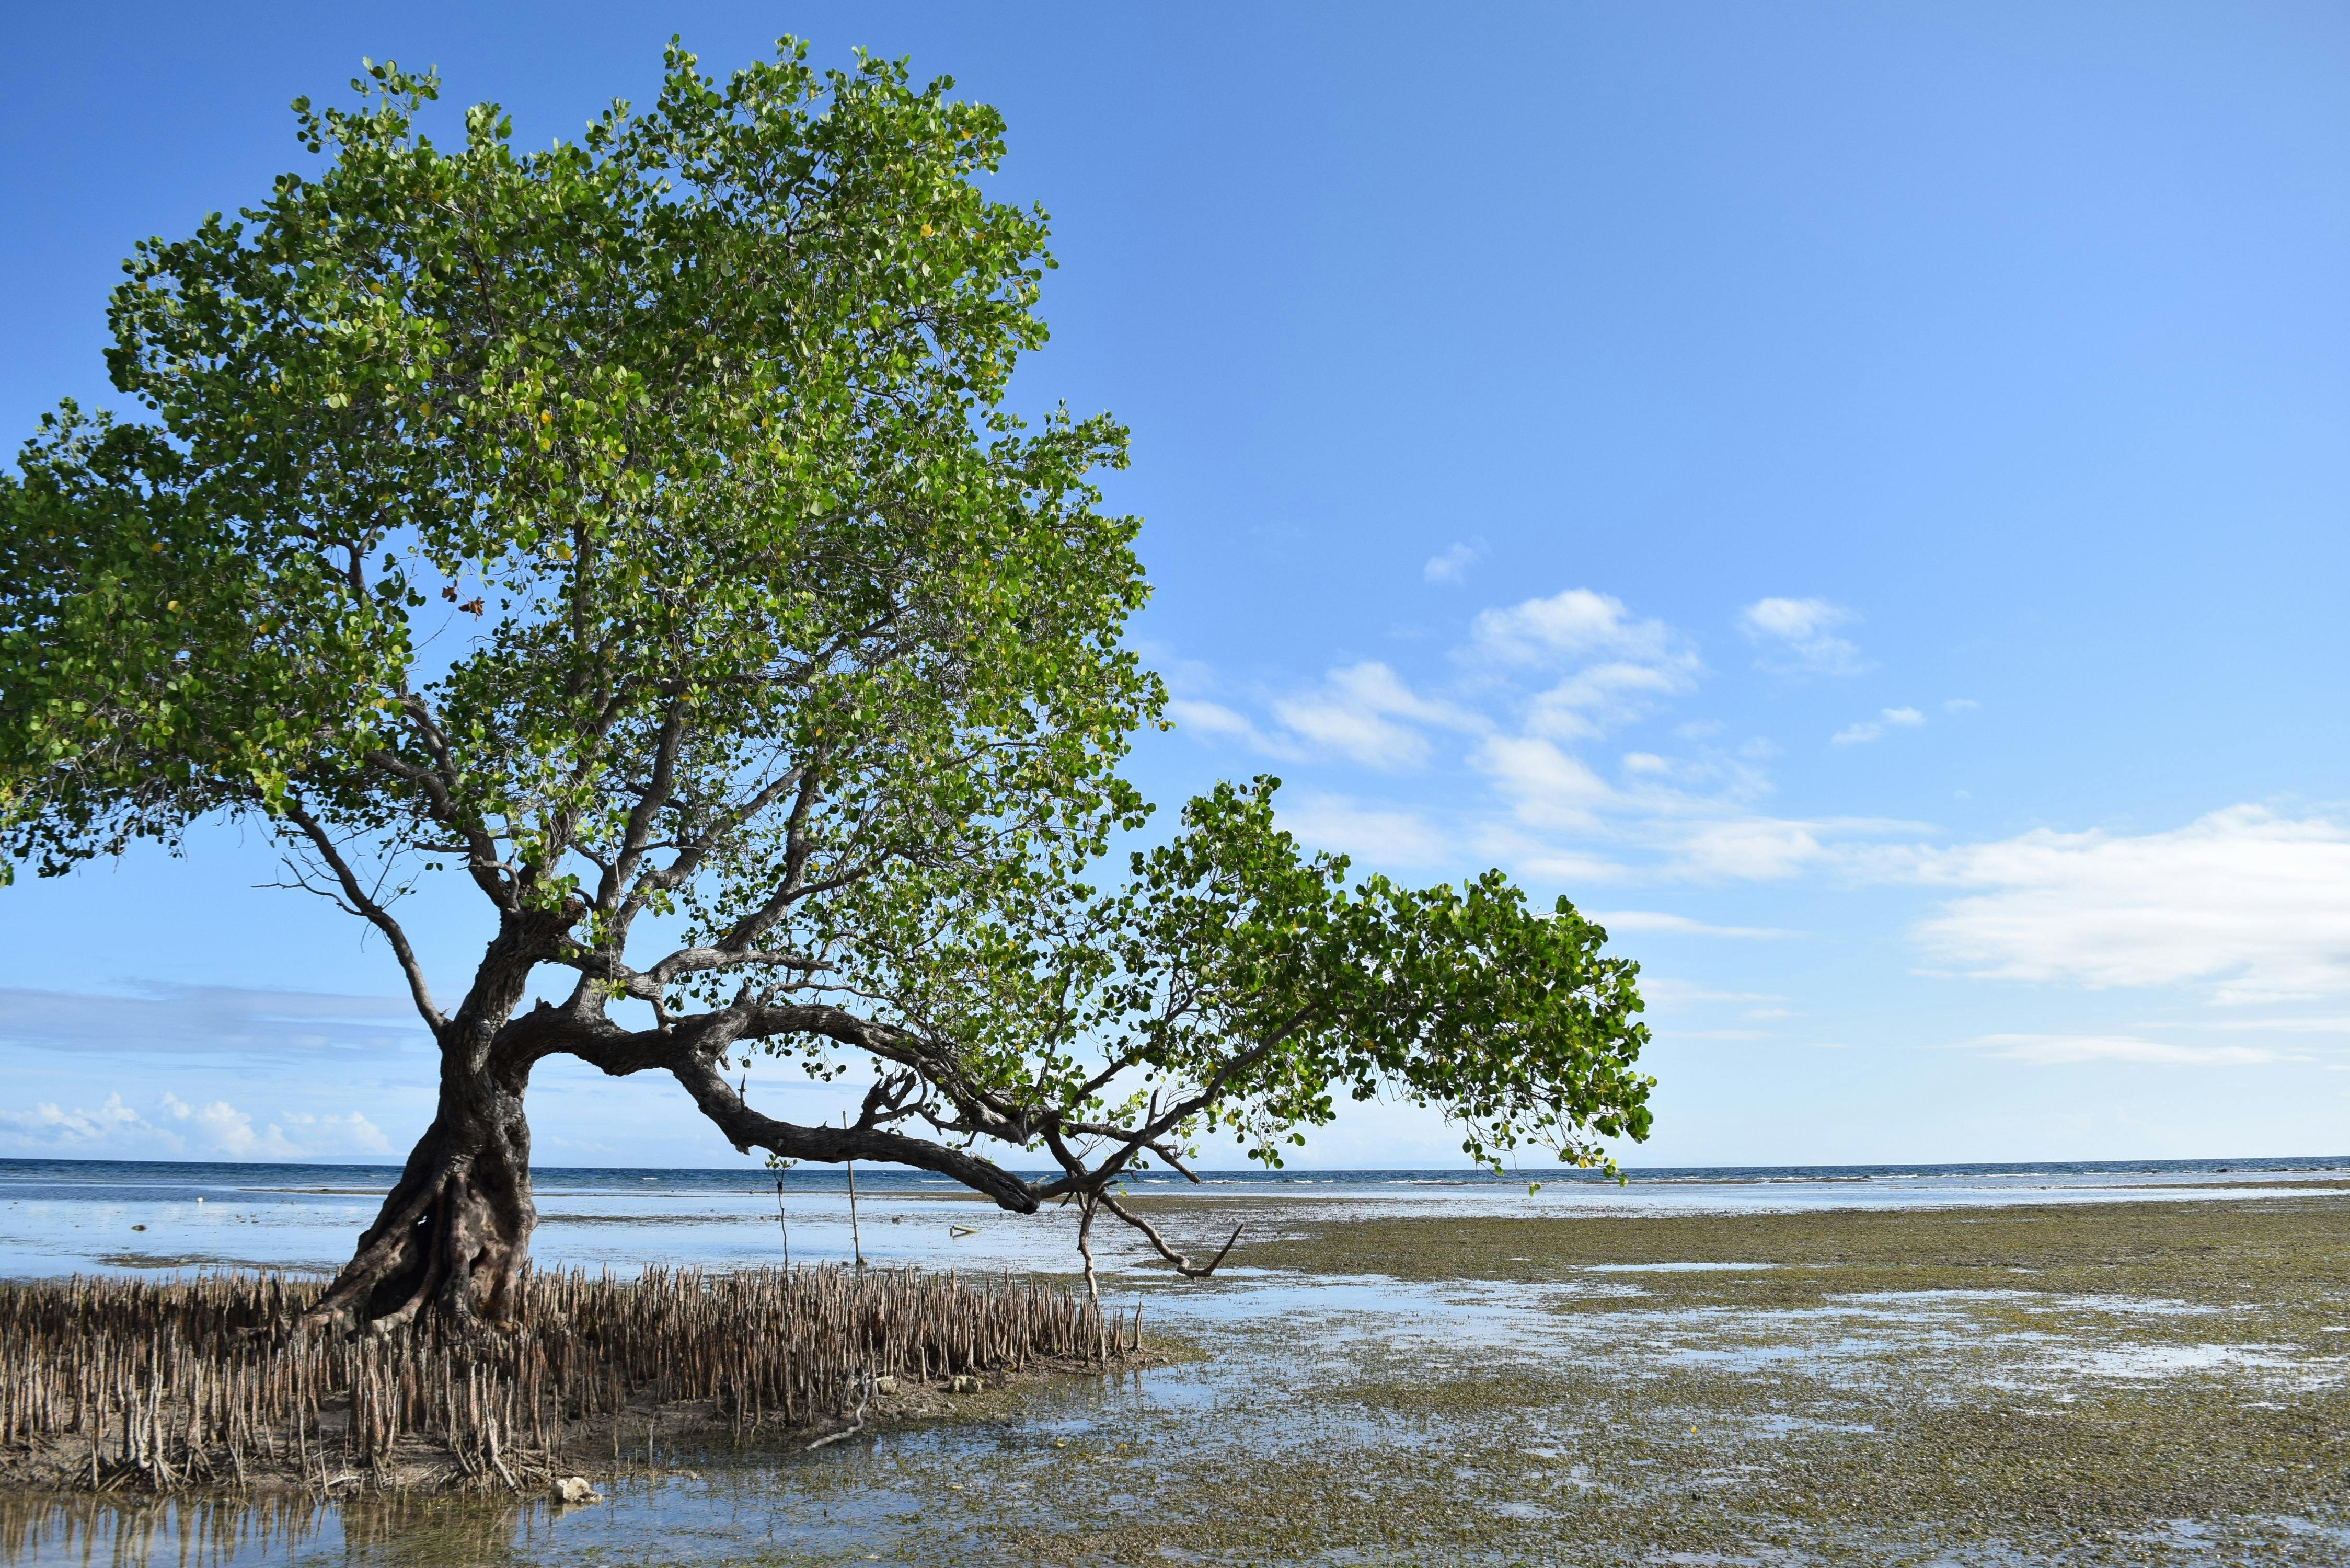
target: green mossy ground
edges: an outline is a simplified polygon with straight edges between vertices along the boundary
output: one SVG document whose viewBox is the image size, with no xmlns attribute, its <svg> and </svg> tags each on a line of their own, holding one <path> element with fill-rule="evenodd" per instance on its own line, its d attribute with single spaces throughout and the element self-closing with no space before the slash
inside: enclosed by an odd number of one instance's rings
<svg viewBox="0 0 2350 1568">
<path fill-rule="evenodd" d="M 1203 1381 L 1218 1391 L 1202 1409 L 1138 1417 L 1129 1450 L 1095 1443 L 1082 1480 L 1007 1452 L 993 1467 L 1028 1499 L 1017 1549 L 1045 1562 L 1894 1563 L 2350 1563 L 2350 1204 L 2330 1198 L 1671 1218 L 1282 1220 L 1282 1236 L 1234 1254 L 1240 1266 L 1330 1280 L 1376 1275 L 1438 1309 L 1384 1333 L 1339 1311 L 1218 1326 Z M 1656 1270 L 1688 1264 L 1770 1264 L 1765 1268 Z"/>
</svg>

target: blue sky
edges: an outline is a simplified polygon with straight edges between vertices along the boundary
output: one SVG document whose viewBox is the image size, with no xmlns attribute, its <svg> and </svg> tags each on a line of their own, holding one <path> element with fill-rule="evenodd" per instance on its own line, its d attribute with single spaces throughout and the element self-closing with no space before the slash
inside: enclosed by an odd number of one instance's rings
<svg viewBox="0 0 2350 1568">
<path fill-rule="evenodd" d="M 1115 410 L 1136 433 L 1113 503 L 1140 514 L 1156 597 L 1136 637 L 1175 691 L 1179 729 L 1141 747 L 1133 773 L 1169 805 L 1218 776 L 1279 772 L 1299 835 L 1420 880 L 1497 865 L 1600 916 L 1649 977 L 1659 1126 L 1638 1164 L 2341 1153 L 2350 1097 L 2350 741 L 2344 720 L 2350 391 L 2350 15 L 2330 5 L 1906 6 L 377 6 L 54 7 L 19 18 L 1 71 L 0 428 L 20 435 L 63 394 L 103 403 L 103 300 L 132 244 L 255 198 L 299 157 L 284 102 L 336 94 L 364 55 L 441 67 L 451 103 L 503 101 L 526 142 L 571 134 L 612 95 L 648 98 L 670 32 L 723 68 L 791 30 L 832 60 L 861 43 L 1004 109 L 1014 152 L 999 187 L 1054 214 L 1053 345 L 1022 373 L 1024 401 Z M 396 1157 L 430 1116 L 432 1071 L 386 955 L 326 908 L 276 891 L 257 836 L 224 827 L 192 846 L 0 894 L 0 1154 Z M 533 1093 L 543 1161 L 729 1163 L 674 1086 L 549 1068 Z M 1454 1141 L 1428 1119 L 1376 1107 L 1316 1140 L 1325 1164 L 1450 1162 Z M 418 916 L 428 963 L 453 985 L 480 940 L 474 912 L 454 897 Z M 776 1085 L 806 1115 L 833 1102 Z"/>
</svg>

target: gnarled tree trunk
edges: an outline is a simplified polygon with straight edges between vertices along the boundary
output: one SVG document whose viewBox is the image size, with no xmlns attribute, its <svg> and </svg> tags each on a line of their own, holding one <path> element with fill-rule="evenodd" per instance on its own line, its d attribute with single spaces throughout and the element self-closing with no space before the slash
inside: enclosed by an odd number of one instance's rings
<svg viewBox="0 0 2350 1568">
<path fill-rule="evenodd" d="M 529 1170 L 529 1134 L 524 1108 L 527 1063 L 494 1071 L 475 1053 L 444 1047 L 437 1112 L 357 1250 L 307 1318 L 315 1324 L 385 1330 L 408 1322 L 428 1307 L 455 1317 L 502 1324 L 513 1323 L 520 1309 L 520 1281 L 536 1220 Z"/>
</svg>

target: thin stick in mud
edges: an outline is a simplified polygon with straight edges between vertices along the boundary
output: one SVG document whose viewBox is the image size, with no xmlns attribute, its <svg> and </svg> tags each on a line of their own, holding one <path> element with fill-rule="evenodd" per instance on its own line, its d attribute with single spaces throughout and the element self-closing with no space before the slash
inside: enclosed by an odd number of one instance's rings
<svg viewBox="0 0 2350 1568">
<path fill-rule="evenodd" d="M 852 1223 L 852 1241 L 856 1267 L 861 1271 L 866 1265 L 861 1254 L 861 1234 L 858 1222 L 858 1209 L 853 1160 L 847 1160 L 846 1166 L 848 1195 Z M 848 1118 L 844 1112 L 843 1120 L 845 1129 L 848 1125 Z"/>
</svg>

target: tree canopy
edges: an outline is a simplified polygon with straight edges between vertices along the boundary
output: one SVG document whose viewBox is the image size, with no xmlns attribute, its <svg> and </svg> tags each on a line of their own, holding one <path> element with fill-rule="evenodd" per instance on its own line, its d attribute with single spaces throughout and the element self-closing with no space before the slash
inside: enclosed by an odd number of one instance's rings
<svg viewBox="0 0 2350 1568">
<path fill-rule="evenodd" d="M 0 861 L 50 874 L 226 814 L 263 823 L 286 845 L 298 880 L 380 931 L 443 1055 L 440 1113 L 328 1304 L 348 1317 L 499 1306 L 531 1227 L 522 1096 L 533 1062 L 564 1052 L 618 1074 L 668 1072 L 736 1146 L 787 1158 L 895 1160 L 950 1174 L 1016 1210 L 1069 1196 L 1149 1228 L 1117 1200 L 1116 1179 L 1145 1160 L 1181 1167 L 1211 1134 L 1267 1161 L 1347 1097 L 1390 1094 L 1447 1112 L 1477 1160 L 1533 1142 L 1579 1163 L 1648 1127 L 1636 972 L 1565 899 L 1539 911 L 1497 872 L 1459 888 L 1409 889 L 1303 850 L 1275 825 L 1273 780 L 1217 787 L 1156 848 L 1112 856 L 1149 810 L 1117 771 L 1133 732 L 1160 721 L 1163 690 L 1122 640 L 1147 592 L 1131 518 L 1104 514 L 1094 475 L 1126 462 L 1126 432 L 1107 417 L 1016 419 L 1005 400 L 1017 358 L 1044 343 L 1045 217 L 984 194 L 1004 149 L 1000 117 L 887 61 L 821 72 L 793 41 L 720 83 L 674 44 L 653 106 L 613 105 L 578 140 L 524 153 L 494 104 L 466 111 L 463 144 L 443 150 L 421 131 L 435 79 L 372 65 L 348 109 L 294 108 L 315 171 L 281 176 L 260 206 L 139 247 L 111 305 L 110 374 L 146 416 L 49 415 L 0 493 Z M 437 994 L 397 918 L 400 895 L 433 872 L 467 877 L 485 902 L 484 957 L 460 994 Z M 820 1076 L 867 1062 L 873 1085 L 847 1127 L 797 1125 L 752 1109 L 728 1072 L 751 1049 L 796 1056 Z M 999 1161 L 1049 1158 L 1043 1179 Z"/>
</svg>

